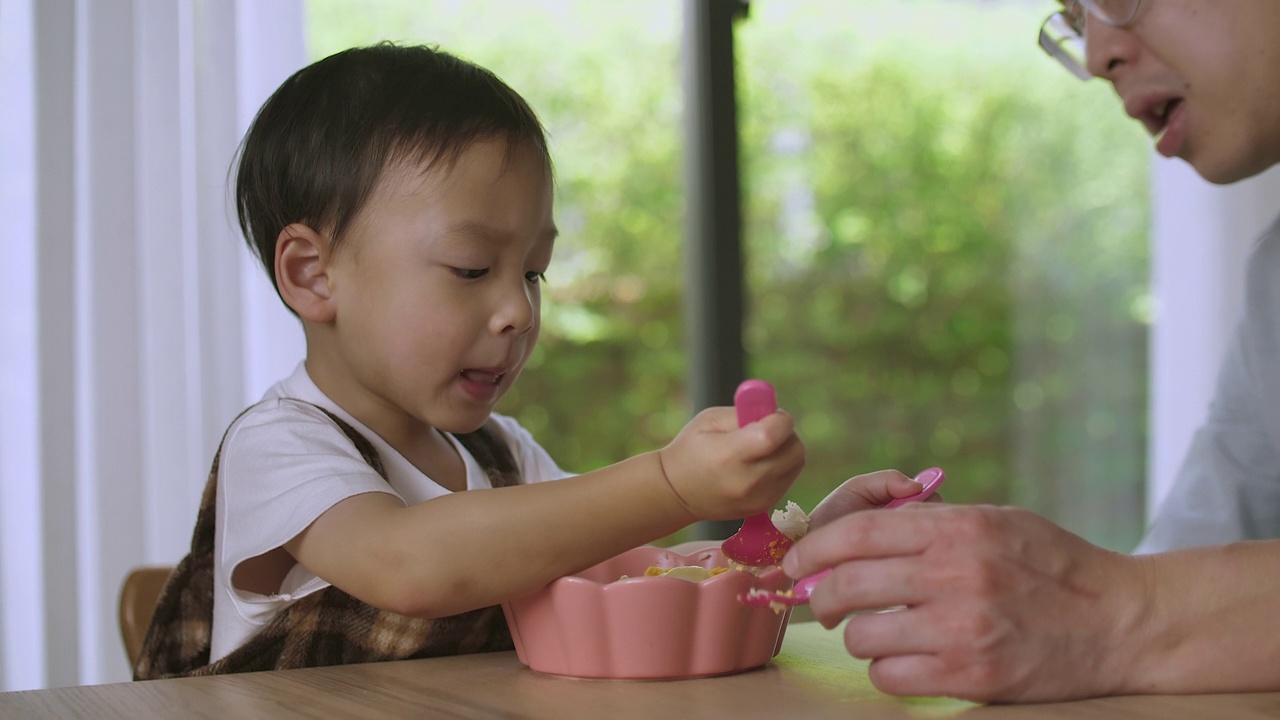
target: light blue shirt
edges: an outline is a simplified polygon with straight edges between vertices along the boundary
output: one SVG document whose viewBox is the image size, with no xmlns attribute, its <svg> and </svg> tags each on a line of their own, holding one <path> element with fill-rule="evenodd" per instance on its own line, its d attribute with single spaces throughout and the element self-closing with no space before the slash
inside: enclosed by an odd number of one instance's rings
<svg viewBox="0 0 1280 720">
<path fill-rule="evenodd" d="M 1276 220 L 1251 251 L 1246 270 L 1243 314 L 1221 368 L 1208 418 L 1196 435 L 1169 494 L 1160 505 L 1135 553 L 1149 553 L 1188 547 L 1230 543 L 1243 540 L 1280 538 L 1280 219 Z"/>
</svg>

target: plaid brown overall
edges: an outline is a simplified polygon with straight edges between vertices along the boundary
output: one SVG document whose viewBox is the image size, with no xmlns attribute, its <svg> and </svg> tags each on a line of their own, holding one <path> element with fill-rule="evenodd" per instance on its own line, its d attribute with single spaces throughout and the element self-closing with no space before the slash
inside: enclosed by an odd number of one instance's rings
<svg viewBox="0 0 1280 720">
<path fill-rule="evenodd" d="M 216 481 L 221 453 L 221 443 L 206 482 L 189 553 L 177 566 L 162 591 L 134 671 L 134 680 L 139 680 L 358 663 L 507 650 L 514 648 L 501 608 L 493 606 L 430 621 L 379 610 L 332 586 L 311 594 L 283 610 L 239 648 L 215 662 L 209 663 L 213 610 L 213 564 Z M 487 472 L 494 487 L 514 486 L 521 478 L 509 448 L 487 424 L 475 432 L 455 436 Z M 353 442 L 363 457 L 385 480 L 387 476 L 375 448 L 364 436 L 332 413 L 325 412 Z"/>
</svg>

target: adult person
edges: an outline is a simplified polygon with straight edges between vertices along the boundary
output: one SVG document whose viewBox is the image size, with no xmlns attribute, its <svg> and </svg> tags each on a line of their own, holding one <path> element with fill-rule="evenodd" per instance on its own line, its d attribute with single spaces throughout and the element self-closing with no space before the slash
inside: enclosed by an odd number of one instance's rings
<svg viewBox="0 0 1280 720">
<path fill-rule="evenodd" d="M 1264 233 L 1249 258 L 1243 316 L 1223 367 L 1209 419 L 1197 436 L 1170 496 L 1158 513 L 1137 555 L 1102 550 L 1029 511 L 1015 508 L 921 504 L 888 513 L 824 513 L 784 560 L 784 569 L 795 578 L 832 566 L 835 572 L 815 590 L 810 607 L 827 628 L 847 619 L 844 644 L 853 656 L 872 659 L 869 675 L 878 688 L 894 694 L 946 695 L 985 701 L 1046 701 L 1114 694 L 1280 690 L 1280 621 L 1272 611 L 1280 590 L 1280 540 L 1280 506 L 1280 221 Z M 1128 113 L 1148 128 L 1161 155 L 1181 158 L 1211 183 L 1231 183 L 1254 175 L 1280 162 L 1280 44 L 1273 39 L 1280 22 L 1280 1 L 1259 0 L 1071 0 L 1042 27 L 1042 44 L 1082 77 L 1097 76 L 1111 83 Z M 833 508 L 846 491 L 843 485 L 826 503 Z M 1082 41 L 1083 55 L 1071 52 L 1071 40 Z M 893 612 L 858 612 L 902 606 Z"/>
</svg>

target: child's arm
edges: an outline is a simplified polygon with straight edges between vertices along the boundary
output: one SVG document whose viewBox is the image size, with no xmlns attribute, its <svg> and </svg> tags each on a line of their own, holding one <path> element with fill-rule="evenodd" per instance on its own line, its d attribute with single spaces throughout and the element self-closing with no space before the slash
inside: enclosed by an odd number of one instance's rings
<svg viewBox="0 0 1280 720">
<path fill-rule="evenodd" d="M 300 563 L 335 586 L 379 608 L 422 617 L 440 617 L 490 605 L 535 591 L 546 583 L 673 532 L 699 519 L 733 519 L 772 508 L 790 486 L 803 466 L 804 451 L 791 418 L 781 411 L 739 430 L 733 408 L 712 408 L 697 415 L 668 446 L 596 471 L 556 481 L 496 489 L 456 493 L 407 507 L 388 494 L 366 493 L 338 502 L 284 547 Z"/>
</svg>

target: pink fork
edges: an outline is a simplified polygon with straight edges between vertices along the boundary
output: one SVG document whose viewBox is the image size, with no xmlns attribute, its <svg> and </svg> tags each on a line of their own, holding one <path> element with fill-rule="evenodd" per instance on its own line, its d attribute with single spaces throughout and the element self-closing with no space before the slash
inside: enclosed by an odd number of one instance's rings
<svg viewBox="0 0 1280 720">
<path fill-rule="evenodd" d="M 774 526 L 768 513 L 763 512 L 746 517 L 740 529 L 732 536 L 723 542 L 721 548 L 725 556 L 742 565 L 762 567 L 777 564 L 790 548 L 794 542 Z M 777 411 L 776 395 L 772 386 L 763 380 L 749 379 L 741 383 L 735 393 L 734 399 L 739 427 L 745 426 Z"/>
</svg>

